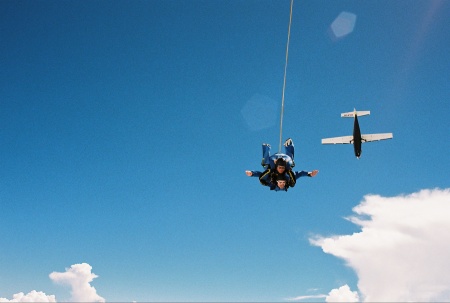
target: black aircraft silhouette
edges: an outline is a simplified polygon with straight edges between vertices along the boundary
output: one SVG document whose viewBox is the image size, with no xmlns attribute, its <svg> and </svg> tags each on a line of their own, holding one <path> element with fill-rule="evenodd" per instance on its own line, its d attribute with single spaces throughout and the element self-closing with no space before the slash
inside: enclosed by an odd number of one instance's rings
<svg viewBox="0 0 450 303">
<path fill-rule="evenodd" d="M 358 116 L 370 115 L 370 111 L 358 111 L 357 112 L 355 108 L 353 112 L 342 113 L 340 117 L 354 117 L 354 121 L 353 136 L 347 136 L 328 138 L 322 139 L 322 144 L 353 144 L 355 156 L 359 159 L 362 151 L 361 147 L 362 143 L 383 140 L 390 139 L 394 138 L 392 133 L 370 134 L 363 135 L 361 134 L 358 120 Z"/>
</svg>

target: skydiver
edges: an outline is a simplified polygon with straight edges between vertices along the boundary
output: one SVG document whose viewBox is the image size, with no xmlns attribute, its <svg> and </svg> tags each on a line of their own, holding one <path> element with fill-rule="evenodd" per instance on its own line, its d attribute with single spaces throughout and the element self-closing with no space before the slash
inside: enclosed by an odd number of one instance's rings
<svg viewBox="0 0 450 303">
<path fill-rule="evenodd" d="M 292 138 L 288 138 L 283 145 L 285 149 L 285 154 L 279 153 L 270 156 L 270 150 L 271 146 L 268 144 L 262 144 L 263 153 L 262 166 L 267 168 L 269 165 L 272 169 L 276 168 L 279 173 L 283 173 L 278 170 L 277 161 L 282 160 L 286 161 L 285 170 L 288 175 L 287 179 L 290 187 L 294 187 L 297 179 L 303 176 L 308 176 L 313 177 L 318 174 L 318 170 L 314 170 L 311 172 L 299 171 L 293 173 L 292 169 L 295 165 L 294 158 L 294 146 Z"/>
<path fill-rule="evenodd" d="M 247 176 L 259 177 L 260 183 L 265 186 L 269 186 L 271 190 L 277 191 L 282 190 L 286 191 L 290 187 L 294 187 L 298 178 L 306 176 L 311 177 L 317 176 L 318 170 L 313 170 L 312 172 L 300 171 L 293 172 L 290 168 L 286 173 L 287 162 L 282 158 L 278 158 L 274 164 L 275 165 L 275 169 L 270 168 L 270 165 L 264 172 L 254 171 L 246 171 Z"/>
</svg>

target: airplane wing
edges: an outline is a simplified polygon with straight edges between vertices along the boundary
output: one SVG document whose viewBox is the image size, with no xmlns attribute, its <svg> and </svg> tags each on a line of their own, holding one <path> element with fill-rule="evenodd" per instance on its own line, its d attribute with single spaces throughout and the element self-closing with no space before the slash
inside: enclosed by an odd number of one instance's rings
<svg viewBox="0 0 450 303">
<path fill-rule="evenodd" d="M 362 135 L 362 142 L 369 142 L 382 140 L 391 139 L 393 138 L 393 134 L 391 133 L 385 133 L 381 134 L 372 134 Z"/>
<path fill-rule="evenodd" d="M 341 117 L 355 117 L 355 114 L 359 117 L 367 115 L 370 115 L 370 111 L 356 111 L 356 110 L 352 112 L 341 113 Z"/>
<path fill-rule="evenodd" d="M 328 138 L 322 139 L 322 144 L 353 144 L 353 136 L 343 136 L 341 137 Z"/>
</svg>

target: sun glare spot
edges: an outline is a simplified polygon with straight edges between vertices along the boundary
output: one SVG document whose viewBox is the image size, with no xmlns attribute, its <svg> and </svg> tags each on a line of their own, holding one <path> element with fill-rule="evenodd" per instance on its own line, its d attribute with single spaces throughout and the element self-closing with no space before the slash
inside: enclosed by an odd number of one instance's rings
<svg viewBox="0 0 450 303">
<path fill-rule="evenodd" d="M 334 39 L 339 39 L 351 33 L 354 29 L 354 28 L 356 21 L 356 15 L 352 13 L 346 12 L 341 12 L 336 19 L 332 22 L 330 27 L 332 35 Z"/>
</svg>

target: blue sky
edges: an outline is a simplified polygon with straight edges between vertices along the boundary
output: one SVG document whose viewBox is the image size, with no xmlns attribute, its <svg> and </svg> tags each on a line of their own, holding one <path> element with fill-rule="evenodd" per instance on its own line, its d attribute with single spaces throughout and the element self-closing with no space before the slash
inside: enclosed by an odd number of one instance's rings
<svg viewBox="0 0 450 303">
<path fill-rule="evenodd" d="M 321 171 L 315 178 L 301 180 L 286 193 L 273 193 L 243 171 L 260 169 L 261 143 L 268 143 L 278 150 L 280 112 L 290 1 L 217 1 L 0 1 L 0 157 L 1 173 L 0 194 L 0 298 L 12 299 L 14 294 L 36 290 L 55 297 L 59 301 L 75 300 L 69 288 L 49 277 L 52 272 L 64 272 L 76 264 L 89 264 L 97 277 L 89 282 L 101 297 L 108 301 L 283 301 L 309 295 L 322 302 L 330 291 L 345 285 L 367 298 L 359 272 L 348 259 L 332 256 L 310 241 L 314 236 L 351 235 L 362 230 L 346 218 L 367 194 L 391 197 L 414 194 L 422 190 L 449 189 L 449 89 L 450 1 L 294 1 L 286 82 L 283 139 L 292 138 L 296 149 L 296 169 Z M 340 113 L 354 110 L 370 110 L 372 115 L 359 118 L 362 133 L 393 132 L 393 140 L 364 144 L 361 160 L 355 159 L 351 145 L 321 145 L 321 138 L 351 135 L 353 120 L 340 118 Z M 356 16 L 353 31 L 337 40 L 329 27 L 343 11 Z"/>
</svg>

